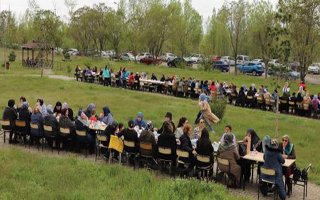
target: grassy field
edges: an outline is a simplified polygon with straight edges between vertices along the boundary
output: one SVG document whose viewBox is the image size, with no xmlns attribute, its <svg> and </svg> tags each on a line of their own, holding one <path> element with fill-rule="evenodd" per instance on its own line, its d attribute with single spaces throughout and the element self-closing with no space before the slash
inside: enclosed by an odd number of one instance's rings
<svg viewBox="0 0 320 200">
<path fill-rule="evenodd" d="M 127 120 L 133 119 L 138 111 L 143 111 L 145 118 L 153 121 L 156 127 L 160 126 L 164 118 L 165 113 L 170 110 L 173 114 L 176 125 L 179 118 L 185 115 L 192 123 L 198 111 L 197 102 L 187 99 L 183 99 L 160 95 L 106 87 L 72 81 L 66 82 L 66 81 L 35 77 L 17 77 L 9 75 L 0 75 L 1 88 L 0 109 L 3 110 L 6 105 L 9 98 L 14 98 L 17 102 L 21 95 L 26 96 L 32 107 L 38 97 L 43 97 L 46 103 L 55 104 L 56 101 L 68 102 L 76 114 L 79 108 L 85 108 L 89 103 L 94 102 L 97 106 L 98 113 L 100 112 L 103 106 L 108 105 L 117 121 L 126 123 Z M 319 135 L 320 125 L 319 120 L 308 119 L 294 116 L 282 115 L 279 116 L 279 132 L 277 136 L 275 133 L 275 114 L 270 112 L 242 108 L 231 106 L 227 106 L 225 117 L 219 124 L 215 126 L 216 134 L 211 136 L 212 140 L 216 141 L 220 139 L 225 125 L 231 124 L 238 140 L 243 138 L 248 128 L 254 128 L 257 132 L 261 139 L 267 134 L 273 137 L 280 139 L 282 135 L 287 134 L 291 136 L 293 142 L 296 146 L 297 160 L 298 166 L 302 168 L 311 162 L 316 172 L 320 170 L 320 158 L 317 147 L 319 139 Z M 311 179 L 318 184 L 320 184 L 320 177 L 317 173 L 311 172 Z"/>
<path fill-rule="evenodd" d="M 138 170 L 134 171 L 126 167 L 120 167 L 116 165 L 110 165 L 94 163 L 89 161 L 70 156 L 66 157 L 46 156 L 33 153 L 29 153 L 15 149 L 0 149 L 0 199 L 76 199 L 97 199 L 124 200 L 126 199 L 139 200 L 159 199 L 163 200 L 194 199 L 211 199 L 222 200 L 233 199 L 238 200 L 247 198 L 233 196 L 228 193 L 224 186 L 216 184 L 210 184 L 193 180 L 190 181 L 184 180 L 161 179 L 146 170 Z"/>
<path fill-rule="evenodd" d="M 236 76 L 232 74 L 227 73 L 223 73 L 216 71 L 207 71 L 191 69 L 184 69 L 170 68 L 161 65 L 157 66 L 153 65 L 148 66 L 143 64 L 130 62 L 114 61 L 110 61 L 107 59 L 87 57 L 72 56 L 71 61 L 67 62 L 62 62 L 62 56 L 55 56 L 55 66 L 53 70 L 55 74 L 65 75 L 69 76 L 73 76 L 75 67 L 78 65 L 83 69 L 85 65 L 89 65 L 92 67 L 97 66 L 98 69 L 102 68 L 107 64 L 115 71 L 119 70 L 121 66 L 122 67 L 126 67 L 126 69 L 132 72 L 147 72 L 150 78 L 152 73 L 155 73 L 160 80 L 161 75 L 163 74 L 167 76 L 177 75 L 179 77 L 183 77 L 187 78 L 191 77 L 200 80 L 217 80 L 220 82 L 227 81 L 225 82 L 229 83 L 233 82 L 239 87 L 244 84 L 248 87 L 253 83 L 255 83 L 257 87 L 264 85 L 268 87 L 270 91 L 273 91 L 274 85 L 273 87 L 274 80 L 271 78 L 265 79 L 261 77 L 255 77 L 241 74 Z M 40 74 L 41 70 L 28 69 L 21 66 L 21 50 L 16 50 L 17 57 L 15 62 L 11 64 L 13 70 L 9 71 L 4 71 L 4 67 L 0 69 L 0 73 L 29 74 Z M 319 93 L 319 85 L 312 84 L 308 84 L 308 90 L 313 93 Z M 298 91 L 298 81 L 290 81 L 292 91 Z M 0 63 L 3 63 L 4 55 L 0 53 Z M 6 54 L 9 54 L 10 50 L 6 50 Z"/>
</svg>

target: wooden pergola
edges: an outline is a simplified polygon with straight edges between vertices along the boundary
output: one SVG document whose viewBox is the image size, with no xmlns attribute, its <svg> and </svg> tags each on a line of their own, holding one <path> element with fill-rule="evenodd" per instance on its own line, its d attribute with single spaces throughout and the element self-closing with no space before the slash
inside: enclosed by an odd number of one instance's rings
<svg viewBox="0 0 320 200">
<path fill-rule="evenodd" d="M 54 48 L 49 45 L 48 44 L 34 41 L 32 41 L 21 46 L 22 50 L 22 61 L 23 65 L 29 66 L 40 67 L 44 67 L 43 57 L 41 58 L 41 62 L 37 61 L 38 58 L 35 58 L 35 51 L 41 51 L 39 52 L 45 51 L 46 55 L 46 63 L 45 63 L 48 67 L 50 63 L 50 66 L 53 67 L 54 57 Z M 50 53 L 51 55 L 51 60 L 48 59 L 48 54 Z M 25 59 L 25 52 L 26 50 L 27 58 L 28 59 Z M 31 58 L 30 55 L 30 50 L 31 52 Z M 31 63 L 32 65 L 29 64 Z"/>
</svg>

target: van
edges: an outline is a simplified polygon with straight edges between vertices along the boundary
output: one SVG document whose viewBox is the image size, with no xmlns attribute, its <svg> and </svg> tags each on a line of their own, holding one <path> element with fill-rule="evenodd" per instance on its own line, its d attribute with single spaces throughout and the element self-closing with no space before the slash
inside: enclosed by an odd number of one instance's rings
<svg viewBox="0 0 320 200">
<path fill-rule="evenodd" d="M 245 55 L 238 55 L 237 58 L 237 64 L 245 64 L 250 61 L 250 60 L 249 56 Z"/>
</svg>

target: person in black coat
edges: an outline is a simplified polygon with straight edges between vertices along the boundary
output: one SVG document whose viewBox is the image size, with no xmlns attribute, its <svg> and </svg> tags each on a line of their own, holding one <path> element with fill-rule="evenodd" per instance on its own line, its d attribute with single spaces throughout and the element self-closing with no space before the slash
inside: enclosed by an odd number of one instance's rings
<svg viewBox="0 0 320 200">
<path fill-rule="evenodd" d="M 169 122 L 171 125 L 173 129 L 173 133 L 175 132 L 176 128 L 174 122 L 172 120 L 172 114 L 171 112 L 167 112 L 165 116 L 165 122 Z M 161 128 L 157 131 L 160 135 L 161 134 L 164 132 L 164 128 L 163 125 L 165 124 L 164 122 Z"/>
<path fill-rule="evenodd" d="M 189 159 L 180 158 L 182 162 L 190 163 L 189 167 L 192 168 L 195 164 L 195 159 L 194 155 L 196 155 L 196 151 L 193 149 L 190 137 L 191 137 L 192 133 L 192 129 L 190 125 L 189 124 L 185 124 L 183 128 L 183 135 L 179 138 L 180 142 L 180 149 L 189 153 Z"/>
<path fill-rule="evenodd" d="M 21 131 L 25 131 L 27 133 L 25 134 L 23 140 L 24 138 L 24 142 L 26 142 L 26 135 L 28 135 L 30 134 L 30 126 L 31 118 L 31 114 L 29 110 L 29 104 L 27 102 L 23 102 L 21 106 L 18 110 L 18 120 L 24 121 L 26 123 L 26 127 L 25 130 L 21 130 Z"/>
<path fill-rule="evenodd" d="M 122 134 L 125 141 L 127 141 L 134 142 L 135 146 L 134 148 L 132 147 L 124 146 L 124 150 L 129 153 L 138 153 L 139 151 L 139 140 L 137 132 L 134 129 L 134 123 L 131 119 L 128 123 L 128 128 L 124 129 L 124 131 L 122 133 L 118 134 L 118 137 L 122 137 Z"/>
<path fill-rule="evenodd" d="M 11 142 L 16 141 L 16 137 L 14 137 L 14 140 L 12 139 L 13 135 L 13 131 L 15 123 L 15 119 L 16 120 L 18 116 L 17 117 L 17 112 L 15 108 L 14 109 L 15 103 L 16 102 L 12 99 L 11 98 L 8 102 L 8 106 L 5 109 L 3 113 L 3 120 L 7 120 L 10 121 L 10 125 L 7 127 L 2 127 L 4 128 L 12 130 L 9 135 L 9 143 L 13 143 Z"/>
<path fill-rule="evenodd" d="M 209 133 L 207 129 L 205 127 L 201 132 L 201 136 L 197 142 L 197 145 L 195 150 L 197 154 L 206 156 L 210 156 L 210 160 L 212 164 L 214 161 L 214 156 L 213 158 L 214 150 L 212 144 L 212 143 L 209 137 Z M 199 166 L 203 166 L 204 164 L 200 162 L 198 162 L 197 165 Z"/>
<path fill-rule="evenodd" d="M 158 158 L 166 159 L 171 160 L 175 163 L 176 155 L 176 151 L 177 147 L 176 140 L 175 136 L 173 132 L 173 128 L 170 122 L 166 121 L 165 121 L 162 126 L 163 127 L 163 131 L 161 135 L 158 138 L 158 147 L 170 148 L 171 150 L 171 155 L 166 155 L 159 153 L 158 154 Z"/>
</svg>

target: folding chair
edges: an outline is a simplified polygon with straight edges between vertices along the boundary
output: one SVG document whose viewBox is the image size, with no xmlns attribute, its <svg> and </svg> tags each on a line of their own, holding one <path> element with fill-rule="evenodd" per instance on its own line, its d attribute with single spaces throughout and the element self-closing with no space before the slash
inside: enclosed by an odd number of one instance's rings
<svg viewBox="0 0 320 200">
<path fill-rule="evenodd" d="M 153 152 L 152 143 L 148 143 L 140 142 L 140 146 L 139 151 L 140 152 L 139 157 L 139 165 L 146 166 L 144 165 L 149 163 L 149 161 L 153 161 Z"/>
<path fill-rule="evenodd" d="M 25 148 L 27 144 L 26 138 L 28 129 L 27 131 L 28 126 L 27 128 L 26 123 L 25 121 L 17 120 L 15 122 L 15 127 L 14 132 L 18 137 L 23 138 L 26 140 L 24 141 L 19 141 L 25 144 Z"/>
<path fill-rule="evenodd" d="M 121 164 L 121 155 L 123 151 L 124 147 L 124 145 L 121 139 L 116 136 L 112 135 L 111 134 L 109 145 L 108 147 L 109 151 L 109 163 L 111 163 L 112 155 L 112 151 L 115 151 L 119 153 L 119 164 Z"/>
<path fill-rule="evenodd" d="M 159 146 L 158 149 L 159 158 L 158 159 L 158 163 L 162 166 L 160 167 L 167 168 L 165 167 L 169 166 L 169 173 L 171 176 L 172 170 L 171 170 L 172 168 L 172 163 L 173 165 L 172 156 L 172 152 L 171 148 L 163 147 Z"/>
<path fill-rule="evenodd" d="M 136 145 L 134 141 L 123 140 L 125 141 L 123 141 L 124 145 L 124 148 L 127 160 L 125 161 L 127 161 L 127 165 L 129 165 L 129 158 L 133 157 L 134 165 L 134 170 L 135 168 L 136 159 L 137 153 L 135 151 Z"/>
<path fill-rule="evenodd" d="M 79 144 L 79 147 L 82 143 L 85 147 L 85 157 L 87 157 L 88 150 L 89 148 L 89 143 L 86 141 L 87 133 L 85 130 L 76 130 L 77 143 Z M 82 140 L 83 139 L 85 140 Z"/>
<path fill-rule="evenodd" d="M 261 167 L 260 170 L 259 182 L 258 193 L 258 200 L 259 200 L 260 194 L 260 185 L 263 184 L 273 184 L 271 185 L 275 188 L 274 193 L 274 199 L 277 199 L 278 195 L 278 187 L 276 187 L 275 179 L 275 175 L 276 173 L 274 169 L 263 167 Z M 265 175 L 270 177 L 270 181 L 269 179 L 264 179 L 261 177 Z"/>
<path fill-rule="evenodd" d="M 8 120 L 4 120 L 2 121 L 1 119 L 0 124 L 2 127 L 2 131 L 4 135 L 4 144 L 6 141 L 6 133 L 9 133 L 13 131 L 11 127 L 10 129 L 10 121 Z"/>
<path fill-rule="evenodd" d="M 196 157 L 196 168 L 200 173 L 201 174 L 200 177 L 202 179 L 206 178 L 207 183 L 208 182 L 210 177 L 210 171 L 212 171 L 212 176 L 213 174 L 213 162 L 211 162 L 210 156 L 207 156 L 198 154 Z"/>
<path fill-rule="evenodd" d="M 219 170 L 219 166 L 221 166 L 222 165 L 227 167 L 228 169 L 228 171 L 227 172 L 220 170 L 221 174 L 222 172 L 224 177 L 224 182 L 227 186 L 228 190 L 230 185 L 229 182 L 231 181 L 235 181 L 235 177 L 234 176 L 231 172 L 229 160 L 217 157 L 217 162 L 216 177 L 217 178 L 218 174 Z M 217 180 L 216 178 L 216 182 L 217 182 Z"/>
<path fill-rule="evenodd" d="M 309 171 L 311 168 L 312 164 L 311 163 L 307 166 L 308 167 L 303 169 L 300 177 L 298 180 L 294 181 L 293 182 L 294 185 L 302 186 L 303 188 L 303 200 L 307 197 L 308 185 L 308 175 Z M 292 182 L 293 175 L 289 178 L 291 179 L 291 184 Z"/>
<path fill-rule="evenodd" d="M 55 141 L 56 139 L 56 134 L 51 126 L 47 125 L 45 125 L 43 126 L 44 130 L 44 136 L 47 143 L 49 143 L 49 141 L 52 141 L 52 144 L 51 149 L 53 153 L 53 143 L 57 141 Z"/>
<path fill-rule="evenodd" d="M 30 134 L 29 149 L 30 147 L 31 141 L 33 141 L 35 139 L 39 139 L 37 143 L 37 148 L 39 152 L 39 146 L 41 142 L 42 152 L 43 150 L 43 142 L 44 144 L 43 139 L 45 137 L 41 136 L 40 136 L 32 134 L 32 132 L 36 132 L 39 133 L 39 129 L 42 128 L 37 125 L 39 124 L 33 123 L 30 124 L 31 130 Z"/>
<path fill-rule="evenodd" d="M 188 175 L 188 171 L 190 164 L 191 163 L 185 161 L 188 160 L 189 160 L 190 157 L 189 152 L 181 150 L 178 149 L 176 152 L 177 155 L 176 168 L 181 178 L 182 177 L 184 176 L 182 175 L 186 175 L 186 177 L 190 177 Z"/>
<path fill-rule="evenodd" d="M 61 146 L 61 142 L 65 143 L 69 141 L 70 142 L 71 142 L 72 138 L 71 137 L 71 132 L 70 128 L 64 128 L 60 127 L 59 131 L 59 135 L 58 150 L 58 154 L 59 154 Z M 69 144 L 69 145 L 70 146 L 72 144 Z"/>
<path fill-rule="evenodd" d="M 97 160 L 98 154 L 100 157 L 101 149 L 105 149 L 107 152 L 107 149 L 109 148 L 102 143 L 107 142 L 107 136 L 99 134 L 97 134 L 96 137 L 96 152 L 95 161 Z"/>
</svg>

